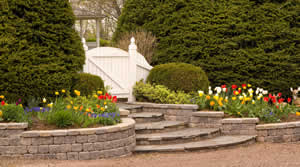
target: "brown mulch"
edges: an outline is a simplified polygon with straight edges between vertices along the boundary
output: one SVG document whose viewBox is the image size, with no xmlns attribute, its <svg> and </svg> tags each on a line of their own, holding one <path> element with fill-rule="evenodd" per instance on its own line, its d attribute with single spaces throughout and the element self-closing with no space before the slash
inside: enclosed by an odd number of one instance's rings
<svg viewBox="0 0 300 167">
<path fill-rule="evenodd" d="M 127 157 L 96 160 L 79 161 L 79 160 L 74 161 L 44 160 L 26 160 L 0 159 L 0 167 L 66 167 L 300 167 L 300 143 L 277 144 L 265 143 L 258 143 L 260 144 L 255 144 L 244 147 L 240 147 L 207 152 L 193 152 L 171 153 L 163 153 L 137 154 Z"/>
</svg>

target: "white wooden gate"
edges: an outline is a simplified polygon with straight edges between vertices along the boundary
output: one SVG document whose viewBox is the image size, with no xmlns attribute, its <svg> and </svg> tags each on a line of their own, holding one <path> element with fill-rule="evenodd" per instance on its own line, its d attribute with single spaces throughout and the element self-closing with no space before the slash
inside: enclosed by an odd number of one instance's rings
<svg viewBox="0 0 300 167">
<path fill-rule="evenodd" d="M 137 47 L 135 44 L 135 40 L 133 37 L 129 46 L 129 53 L 123 50 L 118 48 L 108 47 L 99 47 L 89 50 L 88 51 L 85 45 L 86 55 L 86 59 L 84 67 L 84 72 L 100 76 L 104 80 L 104 84 L 110 86 L 111 88 L 110 92 L 115 95 L 119 98 L 128 98 L 129 103 L 135 100 L 132 94 L 132 89 L 135 83 L 143 78 L 145 81 L 149 73 L 152 68 L 147 62 L 145 58 L 141 54 L 137 52 Z M 86 42 L 83 40 L 84 46 Z"/>
</svg>

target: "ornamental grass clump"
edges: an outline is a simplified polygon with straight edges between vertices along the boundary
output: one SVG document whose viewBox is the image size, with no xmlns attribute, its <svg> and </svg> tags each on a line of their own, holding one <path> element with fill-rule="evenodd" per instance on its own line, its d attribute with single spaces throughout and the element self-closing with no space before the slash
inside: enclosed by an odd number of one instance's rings
<svg viewBox="0 0 300 167">
<path fill-rule="evenodd" d="M 210 86 L 207 95 L 203 91 L 199 91 L 199 96 L 195 97 L 195 101 L 198 105 L 200 109 L 221 110 L 225 112 L 226 114 L 238 117 L 258 117 L 261 121 L 266 122 L 280 122 L 282 119 L 287 118 L 290 113 L 298 113 L 299 109 L 291 103 L 291 98 L 283 98 L 282 93 L 274 94 L 268 93 L 268 91 L 257 87 L 255 93 L 250 84 L 243 84 L 239 87 L 236 85 L 232 85 L 231 87 L 227 87 L 225 84 L 220 87 L 216 87 L 213 92 Z"/>
</svg>

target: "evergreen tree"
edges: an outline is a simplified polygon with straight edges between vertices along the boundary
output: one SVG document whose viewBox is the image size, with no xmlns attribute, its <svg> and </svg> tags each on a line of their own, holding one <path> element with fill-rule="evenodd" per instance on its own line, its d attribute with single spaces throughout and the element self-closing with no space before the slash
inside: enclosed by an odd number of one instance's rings
<svg viewBox="0 0 300 167">
<path fill-rule="evenodd" d="M 82 69 L 85 59 L 84 52 L 79 35 L 72 27 L 75 21 L 75 17 L 68 0 L 3 0 L 0 6 L 0 80 L 0 94 L 4 94 L 12 100 L 22 97 L 34 96 L 35 97 L 44 97 L 49 95 L 53 95 L 54 91 L 71 88 L 75 74 Z"/>
<path fill-rule="evenodd" d="M 118 40 L 119 36 L 124 32 L 133 31 L 138 28 L 142 28 L 153 33 L 158 39 L 158 45 L 153 60 L 153 65 L 171 62 L 181 62 L 190 63 L 201 67 L 206 72 L 212 86 L 223 84 L 250 83 L 254 85 L 262 87 L 271 91 L 282 91 L 287 95 L 290 87 L 295 87 L 299 86 L 300 80 L 300 28 L 299 21 L 300 1 L 296 0 L 292 1 L 288 0 L 219 0 L 215 1 L 207 0 L 175 0 L 171 1 L 151 0 L 128 0 L 125 5 L 123 12 L 119 20 L 114 40 Z"/>
</svg>

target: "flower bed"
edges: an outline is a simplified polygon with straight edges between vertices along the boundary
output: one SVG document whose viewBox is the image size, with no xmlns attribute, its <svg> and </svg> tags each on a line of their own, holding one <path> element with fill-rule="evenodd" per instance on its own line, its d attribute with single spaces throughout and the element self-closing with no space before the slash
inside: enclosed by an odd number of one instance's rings
<svg viewBox="0 0 300 167">
<path fill-rule="evenodd" d="M 42 127 L 47 129 L 64 128 L 77 128 L 96 127 L 106 125 L 112 125 L 120 123 L 120 113 L 118 108 L 116 105 L 117 97 L 109 95 L 108 93 L 102 94 L 102 91 L 98 91 L 97 94 L 89 96 L 80 96 L 80 91 L 74 90 L 75 97 L 72 97 L 70 92 L 63 90 L 60 92 L 55 92 L 55 96 L 50 103 L 46 103 L 52 99 L 50 98 L 43 98 L 34 106 L 39 105 L 39 107 L 31 107 L 29 106 L 24 108 L 21 99 L 16 102 L 16 104 L 7 104 L 5 101 L 4 96 L 0 96 L 2 100 L 0 107 L 0 121 L 5 122 L 28 122 L 30 127 L 33 129 L 39 129 Z"/>
</svg>

